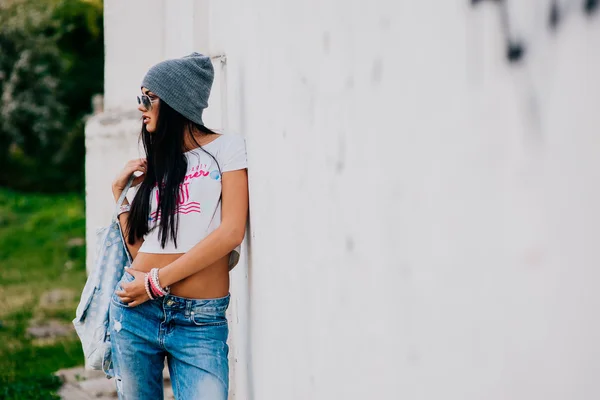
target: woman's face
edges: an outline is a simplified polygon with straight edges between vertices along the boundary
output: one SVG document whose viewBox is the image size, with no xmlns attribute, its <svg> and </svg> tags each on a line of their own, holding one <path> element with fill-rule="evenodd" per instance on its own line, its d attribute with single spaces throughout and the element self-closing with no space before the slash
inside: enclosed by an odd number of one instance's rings
<svg viewBox="0 0 600 400">
<path fill-rule="evenodd" d="M 150 111 L 145 108 L 143 103 L 138 105 L 138 110 L 142 112 L 143 122 L 146 126 L 146 130 L 150 133 L 153 133 L 156 129 L 157 126 L 160 103 L 159 98 L 153 93 L 146 88 L 142 86 L 142 94 L 146 95 L 150 98 L 151 102 L 151 107 Z"/>
</svg>

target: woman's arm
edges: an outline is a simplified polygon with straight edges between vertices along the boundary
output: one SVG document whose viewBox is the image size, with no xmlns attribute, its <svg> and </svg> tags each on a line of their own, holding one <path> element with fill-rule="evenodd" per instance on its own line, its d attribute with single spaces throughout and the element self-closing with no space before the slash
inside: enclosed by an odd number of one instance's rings
<svg viewBox="0 0 600 400">
<path fill-rule="evenodd" d="M 159 270 L 159 280 L 162 286 L 168 286 L 185 278 L 211 265 L 228 254 L 242 242 L 244 237 L 249 204 L 247 169 L 242 169 L 222 173 L 222 192 L 221 225 L 175 261 Z"/>
<path fill-rule="evenodd" d="M 127 217 L 130 212 L 124 212 L 119 215 L 118 218 L 125 240 L 126 245 L 133 260 L 137 255 L 139 249 L 144 241 L 143 237 L 139 239 L 132 245 L 127 242 L 127 234 L 128 224 Z M 113 187 L 113 195 L 115 199 L 115 202 L 117 202 L 122 192 L 122 188 L 120 191 L 118 188 Z M 122 204 L 129 204 L 127 197 L 125 197 Z"/>
<path fill-rule="evenodd" d="M 142 173 L 135 177 L 131 183 L 130 187 L 134 187 L 141 183 L 144 180 L 147 167 L 147 162 L 146 158 L 136 158 L 128 161 L 125 165 L 112 184 L 112 191 L 116 203 L 123 191 L 129 179 L 136 171 Z M 144 239 L 142 238 L 131 245 L 125 240 L 126 245 L 133 260 L 135 258 Z M 126 213 L 122 213 L 125 215 L 118 217 L 119 223 L 124 236 L 127 236 L 127 230 L 128 226 Z M 126 197 L 122 204 L 129 204 L 129 203 Z"/>
</svg>

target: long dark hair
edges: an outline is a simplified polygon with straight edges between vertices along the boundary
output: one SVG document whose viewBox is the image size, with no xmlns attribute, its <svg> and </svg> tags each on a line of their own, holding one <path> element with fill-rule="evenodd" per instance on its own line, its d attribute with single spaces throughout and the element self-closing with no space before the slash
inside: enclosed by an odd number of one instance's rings
<svg viewBox="0 0 600 400">
<path fill-rule="evenodd" d="M 179 216 L 177 212 L 179 187 L 184 180 L 187 167 L 187 161 L 183 151 L 185 135 L 192 132 L 199 131 L 209 135 L 217 133 L 204 126 L 191 121 L 175 110 L 161 99 L 158 119 L 155 132 L 149 133 L 143 123 L 140 135 L 147 158 L 147 169 L 144 180 L 140 184 L 132 203 L 128 219 L 128 225 L 126 234 L 128 243 L 133 244 L 149 232 L 150 196 L 154 187 L 158 185 L 158 198 L 157 217 L 160 216 L 159 235 L 161 242 L 161 248 L 165 247 L 169 234 L 177 247 L 177 233 L 179 221 Z M 220 172 L 220 167 L 215 157 L 200 146 L 192 135 L 190 136 L 199 148 L 213 158 Z"/>
</svg>

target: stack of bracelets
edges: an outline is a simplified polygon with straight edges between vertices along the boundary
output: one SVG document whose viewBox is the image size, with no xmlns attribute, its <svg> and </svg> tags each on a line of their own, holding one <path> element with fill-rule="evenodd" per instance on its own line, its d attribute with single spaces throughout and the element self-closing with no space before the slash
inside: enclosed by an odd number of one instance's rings
<svg viewBox="0 0 600 400">
<path fill-rule="evenodd" d="M 145 288 L 148 295 L 151 300 L 167 295 L 170 291 L 170 287 L 161 288 L 158 277 L 158 268 L 152 268 L 149 273 L 145 273 Z"/>
</svg>

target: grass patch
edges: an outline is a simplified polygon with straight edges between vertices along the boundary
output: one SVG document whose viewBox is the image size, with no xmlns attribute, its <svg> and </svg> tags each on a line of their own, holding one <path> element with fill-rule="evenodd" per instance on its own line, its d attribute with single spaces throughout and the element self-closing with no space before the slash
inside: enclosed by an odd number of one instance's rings
<svg viewBox="0 0 600 400">
<path fill-rule="evenodd" d="M 27 335 L 27 329 L 33 320 L 42 323 L 47 320 L 53 320 L 70 325 L 86 278 L 85 263 L 85 245 L 82 240 L 85 236 L 84 194 L 51 195 L 24 194 L 0 188 L 0 305 L 0 399 L 58 399 L 55 393 L 61 382 L 52 374 L 57 370 L 83 364 L 83 356 L 79 340 L 75 334 L 51 339 L 36 339 Z M 60 289 L 60 299 L 47 295 Z"/>
</svg>

